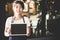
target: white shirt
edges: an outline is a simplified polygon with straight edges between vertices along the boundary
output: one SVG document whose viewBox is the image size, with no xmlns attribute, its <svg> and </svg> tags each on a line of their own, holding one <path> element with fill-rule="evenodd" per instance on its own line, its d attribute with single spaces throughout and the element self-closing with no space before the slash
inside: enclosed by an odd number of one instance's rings
<svg viewBox="0 0 60 40">
<path fill-rule="evenodd" d="M 19 19 L 21 20 L 15 21 L 13 19 L 13 17 L 8 17 L 6 21 L 5 27 L 11 27 L 12 21 L 13 20 L 15 22 L 12 23 L 16 24 L 20 24 L 24 23 L 23 18 Z M 29 21 L 28 17 L 24 17 L 25 23 L 28 25 L 26 26 L 30 26 L 30 19 Z"/>
</svg>

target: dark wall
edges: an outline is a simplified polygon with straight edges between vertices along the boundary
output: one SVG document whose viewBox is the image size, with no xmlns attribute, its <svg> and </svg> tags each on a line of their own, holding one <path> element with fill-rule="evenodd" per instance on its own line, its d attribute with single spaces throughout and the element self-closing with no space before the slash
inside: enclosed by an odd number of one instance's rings
<svg viewBox="0 0 60 40">
<path fill-rule="evenodd" d="M 48 30 L 54 34 L 55 36 L 59 36 L 60 34 L 60 30 L 59 32 L 60 28 L 60 18 L 52 20 L 50 20 L 48 22 Z"/>
<path fill-rule="evenodd" d="M 4 30 L 5 26 L 6 16 L 5 5 L 7 2 L 12 2 L 14 0 L 0 0 L 0 40 L 8 40 L 8 37 L 5 37 L 4 34 Z"/>
<path fill-rule="evenodd" d="M 5 12 L 6 14 L 5 9 L 6 0 L 0 0 L 0 40 L 5 40 L 7 38 L 4 37 L 4 33 L 5 21 Z"/>
<path fill-rule="evenodd" d="M 60 0 L 55 0 L 55 5 L 56 9 L 59 9 L 60 7 L 59 3 L 60 5 Z"/>
</svg>

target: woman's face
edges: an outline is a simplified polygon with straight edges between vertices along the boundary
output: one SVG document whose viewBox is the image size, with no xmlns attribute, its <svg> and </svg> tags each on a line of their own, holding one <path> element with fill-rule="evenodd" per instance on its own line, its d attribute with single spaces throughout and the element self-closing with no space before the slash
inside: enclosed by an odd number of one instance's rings
<svg viewBox="0 0 60 40">
<path fill-rule="evenodd" d="M 14 14 L 18 15 L 22 14 L 23 10 L 22 6 L 20 5 L 22 4 L 15 4 L 17 3 L 13 4 L 13 8 Z"/>
</svg>

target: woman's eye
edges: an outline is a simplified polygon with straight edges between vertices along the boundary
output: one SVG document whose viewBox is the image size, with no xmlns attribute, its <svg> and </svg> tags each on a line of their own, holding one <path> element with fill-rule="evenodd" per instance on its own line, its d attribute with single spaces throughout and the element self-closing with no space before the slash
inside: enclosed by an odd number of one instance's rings
<svg viewBox="0 0 60 40">
<path fill-rule="evenodd" d="M 15 7 L 18 8 L 18 6 Z"/>
</svg>

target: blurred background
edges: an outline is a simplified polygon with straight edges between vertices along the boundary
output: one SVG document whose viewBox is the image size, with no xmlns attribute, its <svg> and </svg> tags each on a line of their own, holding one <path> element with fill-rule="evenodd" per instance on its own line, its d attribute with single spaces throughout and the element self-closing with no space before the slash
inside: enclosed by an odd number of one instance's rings
<svg viewBox="0 0 60 40">
<path fill-rule="evenodd" d="M 60 35 L 60 4 L 59 6 L 60 2 L 59 0 L 20 0 L 18 1 L 23 1 L 25 6 L 24 5 L 23 16 L 27 16 L 30 20 L 31 26 L 31 31 L 32 29 L 31 33 L 32 35 L 27 39 L 30 40 L 28 39 L 35 40 L 58 40 Z M 8 37 L 5 37 L 4 34 L 5 23 L 6 19 L 10 16 L 13 16 L 12 5 L 12 1 L 14 0 L 0 0 L 0 39 L 2 40 L 6 39 L 4 40 L 8 40 Z M 38 38 L 36 39 L 35 39 L 33 38 Z M 41 39 L 37 39 L 39 38 Z"/>
</svg>

